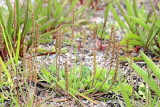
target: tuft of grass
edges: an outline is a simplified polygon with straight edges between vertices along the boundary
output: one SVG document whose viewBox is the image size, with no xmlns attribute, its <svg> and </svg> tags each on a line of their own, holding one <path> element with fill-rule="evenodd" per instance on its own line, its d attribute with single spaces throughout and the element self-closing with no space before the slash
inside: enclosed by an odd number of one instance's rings
<svg viewBox="0 0 160 107">
<path fill-rule="evenodd" d="M 144 48 L 144 52 L 146 52 L 148 49 L 152 51 L 155 55 L 160 56 L 160 49 L 158 44 L 159 44 L 157 40 L 159 39 L 159 35 L 160 27 L 156 26 L 155 23 L 156 23 L 160 20 L 157 18 L 158 12 L 153 5 L 153 2 L 150 2 L 150 4 L 152 8 L 149 12 L 146 9 L 144 5 L 142 5 L 138 12 L 137 2 L 136 0 L 128 1 L 130 0 L 125 0 L 124 2 L 126 6 L 126 8 L 123 8 L 119 1 L 115 1 L 108 4 L 107 9 L 111 11 L 115 19 L 118 23 L 120 27 L 125 34 L 126 35 L 124 39 L 121 42 L 122 45 L 130 44 L 133 48 L 134 46 L 136 47 L 135 50 L 138 54 L 139 50 L 136 50 L 137 47 L 142 47 Z M 123 18 L 124 18 L 124 23 L 120 18 L 120 17 L 116 11 L 113 7 L 113 5 L 116 5 L 119 9 Z"/>
<path fill-rule="evenodd" d="M 154 103 L 157 102 L 159 99 L 158 98 L 160 94 L 159 87 L 159 83 L 156 82 L 155 79 L 153 79 L 152 75 L 154 74 L 157 78 L 159 78 L 159 74 L 158 71 L 160 70 L 158 66 L 148 57 L 141 51 L 140 53 L 143 59 L 146 63 L 148 68 L 148 70 L 146 71 L 134 63 L 131 64 L 132 68 L 133 66 L 134 71 L 138 73 L 147 84 L 147 86 L 145 88 L 146 92 L 145 101 L 146 101 L 145 105 L 150 106 L 155 106 L 160 104 L 158 103 Z M 157 94 L 155 96 L 151 95 L 151 91 L 153 91 Z M 131 62 L 131 60 L 129 59 L 126 60 L 129 62 Z M 153 71 L 153 74 L 152 73 Z"/>
</svg>

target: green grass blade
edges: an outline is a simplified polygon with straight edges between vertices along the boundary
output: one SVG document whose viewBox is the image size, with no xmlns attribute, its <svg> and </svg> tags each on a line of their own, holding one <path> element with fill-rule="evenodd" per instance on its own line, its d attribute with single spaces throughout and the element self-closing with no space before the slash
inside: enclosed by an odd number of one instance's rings
<svg viewBox="0 0 160 107">
<path fill-rule="evenodd" d="M 143 42 L 135 40 L 129 40 L 128 44 L 133 45 L 145 46 L 145 44 Z"/>
<path fill-rule="evenodd" d="M 130 16 L 134 16 L 133 6 L 132 5 L 130 1 L 129 0 L 125 0 L 127 11 L 128 15 Z"/>
<path fill-rule="evenodd" d="M 120 42 L 120 44 L 125 45 L 128 43 L 132 45 L 136 45 L 145 46 L 145 44 L 140 36 L 133 34 L 127 34 L 125 38 Z M 127 41 L 129 42 L 126 42 Z"/>
<path fill-rule="evenodd" d="M 146 45 L 146 47 L 149 47 L 152 42 L 160 31 L 160 28 L 154 28 L 154 30 L 151 35 Z"/>
<path fill-rule="evenodd" d="M 12 12 L 13 8 L 11 3 L 10 0 L 6 0 L 6 3 L 9 11 Z"/>
<path fill-rule="evenodd" d="M 150 50 L 156 55 L 160 57 L 160 53 L 159 53 L 156 51 L 155 51 L 153 47 L 149 47 Z"/>
<path fill-rule="evenodd" d="M 126 15 L 126 14 L 125 10 L 124 10 L 119 2 L 117 2 L 117 4 L 121 13 L 129 27 L 132 32 L 135 32 L 133 31 L 133 27 L 131 26 L 134 26 L 130 24 L 132 24 L 132 20 L 131 22 L 130 20 Z"/>
<path fill-rule="evenodd" d="M 122 85 L 121 81 L 119 81 L 120 85 L 121 92 L 124 100 L 124 102 L 126 106 L 127 107 L 132 107 L 132 104 L 131 103 L 128 95 L 124 88 L 123 83 Z"/>
<path fill-rule="evenodd" d="M 107 7 L 106 5 L 105 13 L 105 17 L 104 15 L 105 18 L 105 21 L 107 21 L 109 12 L 110 6 L 110 2 Z"/>
<path fill-rule="evenodd" d="M 52 12 L 52 0 L 48 0 L 48 6 L 47 11 L 48 21 L 50 19 Z"/>
<path fill-rule="evenodd" d="M 39 14 L 40 14 L 40 13 L 42 9 L 42 7 L 44 0 L 40 0 L 37 5 L 34 12 L 35 19 L 37 19 Z"/>
<path fill-rule="evenodd" d="M 139 18 L 130 16 L 126 16 L 128 17 L 134 21 L 138 24 L 145 28 L 147 30 L 151 29 L 150 28 L 149 25 L 145 23 L 146 22 L 142 20 Z"/>
<path fill-rule="evenodd" d="M 0 62 L 2 66 L 2 67 L 5 72 L 6 73 L 9 84 L 9 86 L 10 84 L 12 88 L 14 84 L 13 83 L 10 73 L 7 69 L 7 68 L 1 58 L 0 56 Z"/>
<path fill-rule="evenodd" d="M 157 19 L 158 17 L 156 12 L 155 5 L 154 6 L 153 2 L 150 1 L 150 4 L 152 8 L 152 10 L 154 13 L 155 18 Z"/>
<path fill-rule="evenodd" d="M 54 24 L 56 20 L 55 19 L 51 19 L 53 20 L 50 20 L 42 25 L 40 28 L 40 32 L 41 30 L 43 32 L 53 24 Z"/>
<path fill-rule="evenodd" d="M 54 2 L 53 0 L 54 7 L 54 11 L 53 18 L 57 18 L 61 17 L 64 9 L 64 5 L 62 8 L 61 2 L 59 2 L 55 0 Z"/>
<path fill-rule="evenodd" d="M 8 18 L 7 26 L 7 30 L 10 36 L 12 34 L 12 30 L 13 20 L 13 12 L 11 11 Z"/>
<path fill-rule="evenodd" d="M 41 17 L 35 21 L 38 23 L 43 23 L 45 20 L 46 22 L 47 16 L 43 16 L 45 17 Z"/>
<path fill-rule="evenodd" d="M 73 8 L 76 4 L 78 1 L 79 0 L 73 0 L 69 10 L 68 13 L 70 13 L 71 12 Z"/>
<path fill-rule="evenodd" d="M 153 32 L 155 32 L 154 28 L 156 20 L 155 20 L 153 24 L 151 26 L 149 31 L 147 35 L 148 35 L 146 43 L 145 50 L 147 49 L 149 45 L 148 44 L 150 40 L 150 39 L 152 36 Z"/>
<path fill-rule="evenodd" d="M 3 11 L 4 10 L 0 9 L 0 14 L 1 12 L 0 16 L 0 20 L 1 24 L 3 27 L 6 28 L 5 23 L 4 16 L 1 15 L 3 15 Z M 7 32 L 6 29 L 3 30 L 5 30 L 5 34 Z"/>
<path fill-rule="evenodd" d="M 158 34 L 158 43 L 160 47 L 160 31 Z"/>
<path fill-rule="evenodd" d="M 114 15 L 114 17 L 117 21 L 121 28 L 128 30 L 129 30 L 125 23 L 120 19 L 117 13 L 111 4 L 109 4 L 111 10 L 113 15 Z"/>
<path fill-rule="evenodd" d="M 151 88 L 152 89 L 158 94 L 156 95 L 160 95 L 160 91 L 157 84 L 156 83 L 152 77 L 150 77 L 149 81 L 148 78 L 148 73 L 145 71 L 140 67 L 134 63 L 132 63 L 132 66 L 137 73 L 141 76 L 146 83 L 150 82 L 149 83 Z M 127 60 L 130 64 L 130 60 L 128 59 Z"/>
<path fill-rule="evenodd" d="M 32 27 L 32 19 L 28 19 L 28 20 L 25 26 L 24 30 L 23 35 L 25 35 L 29 32 L 31 27 Z"/>
<path fill-rule="evenodd" d="M 90 98 L 79 92 L 71 88 L 68 89 L 70 90 L 77 95 L 78 95 L 94 103 L 95 104 L 99 104 L 95 101 L 94 101 Z"/>
<path fill-rule="evenodd" d="M 19 30 L 18 33 L 18 38 L 17 45 L 16 52 L 15 61 L 17 65 L 18 63 L 19 58 L 20 48 L 21 36 Z"/>
<path fill-rule="evenodd" d="M 0 16 L 0 26 L 2 27 L 4 38 L 4 40 L 7 44 L 9 48 L 10 46 L 10 52 L 14 53 L 12 54 L 15 55 L 14 50 L 13 52 L 12 40 L 11 35 L 8 34 L 8 31 L 6 27 L 5 20 L 3 19 L 5 19 L 2 15 L 1 13 Z M 0 12 L 3 13 L 3 12 L 0 8 Z M 11 32 L 11 31 L 10 30 L 10 32 Z"/>
<path fill-rule="evenodd" d="M 68 93 L 76 100 L 83 106 L 84 106 L 84 105 L 73 93 L 69 92 Z"/>
<path fill-rule="evenodd" d="M 3 35 L 4 41 L 6 45 L 6 46 L 10 59 L 11 60 L 14 72 L 16 72 L 15 63 L 14 64 L 12 53 L 14 56 L 13 46 L 12 48 L 12 45 L 10 49 L 9 43 L 8 43 L 6 34 L 4 30 L 4 28 L 1 22 L 1 19 L 0 21 L 0 25 L 2 28 Z"/>
<path fill-rule="evenodd" d="M 158 66 L 148 57 L 141 51 L 140 53 L 142 57 L 150 69 L 152 70 L 156 77 L 158 77 L 160 80 L 160 70 Z"/>
<path fill-rule="evenodd" d="M 133 0 L 133 9 L 136 17 L 138 17 L 138 10 L 136 9 L 138 9 L 136 0 Z"/>
<path fill-rule="evenodd" d="M 26 33 L 24 33 L 27 26 L 27 23 L 28 23 L 29 19 L 28 19 L 28 16 L 29 16 L 29 0 L 27 0 L 27 1 L 25 5 L 26 5 L 26 8 L 25 8 L 25 19 L 24 19 L 24 26 L 22 31 L 22 36 L 24 36 Z M 24 38 L 24 37 L 23 38 Z"/>
<path fill-rule="evenodd" d="M 17 17 L 16 15 L 17 20 L 16 18 L 17 22 L 17 31 L 19 30 L 20 24 L 20 9 L 21 11 L 20 7 L 19 0 L 16 0 L 16 13 Z M 17 33 L 18 33 L 19 32 L 17 32 Z"/>
</svg>

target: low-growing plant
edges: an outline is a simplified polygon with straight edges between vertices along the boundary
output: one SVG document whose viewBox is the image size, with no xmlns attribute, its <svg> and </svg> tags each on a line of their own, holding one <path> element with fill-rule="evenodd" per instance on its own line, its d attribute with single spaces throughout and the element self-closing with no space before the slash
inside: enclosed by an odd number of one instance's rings
<svg viewBox="0 0 160 107">
<path fill-rule="evenodd" d="M 124 4 L 126 8 L 123 8 L 120 3 L 120 0 L 117 0 L 109 4 L 108 7 L 111 11 L 114 17 L 120 26 L 122 30 L 125 34 L 125 38 L 121 41 L 121 44 L 125 45 L 128 43 L 129 45 L 136 46 L 135 51 L 138 52 L 139 50 L 139 46 L 142 47 L 144 47 L 144 52 L 148 49 L 150 50 L 156 55 L 160 56 L 160 46 L 159 37 L 160 32 L 159 21 L 158 12 L 155 8 L 154 4 L 150 0 L 150 5 L 151 9 L 149 10 L 146 9 L 145 5 L 142 5 L 140 9 L 138 10 L 137 10 L 139 6 L 138 5 L 136 2 L 136 0 L 132 0 L 132 2 L 128 1 L 130 0 L 125 0 L 124 3 Z M 113 6 L 117 6 L 122 16 L 119 16 Z M 122 19 L 123 17 L 123 21 Z"/>
<path fill-rule="evenodd" d="M 50 0 L 46 3 L 42 0 L 32 1 L 28 0 L 21 4 L 19 0 L 15 0 L 14 5 L 9 1 L 11 0 L 6 0 L 7 8 L 0 7 L 0 43 L 1 47 L 0 52 L 0 90 L 1 94 L 0 103 L 2 106 L 6 106 L 8 101 L 9 106 L 30 106 L 28 107 L 40 105 L 45 102 L 45 100 L 41 101 L 37 96 L 37 78 L 38 69 L 36 65 L 37 61 L 37 56 L 42 55 L 47 55 L 51 53 L 57 54 L 54 52 L 49 52 L 43 49 L 38 50 L 39 43 L 52 41 L 53 34 L 56 30 L 54 28 L 62 23 L 66 23 L 71 21 L 73 19 L 69 15 L 73 8 L 76 4 L 78 0 L 73 0 L 72 4 L 68 4 L 66 0 L 63 5 L 61 5 L 62 1 L 54 1 Z M 82 7 L 80 10 L 75 13 L 77 15 L 86 8 Z M 67 11 L 62 11 L 69 5 L 70 7 Z M 56 14 L 53 14 L 53 9 Z M 64 27 L 69 25 L 66 24 Z M 54 9 L 51 7 L 54 6 Z M 48 7 L 44 6 L 47 5 Z M 45 37 L 45 41 L 44 40 Z"/>
<path fill-rule="evenodd" d="M 53 98 L 59 95 L 67 97 L 64 99 L 58 99 L 57 101 L 65 100 L 66 101 L 74 99 L 73 102 L 77 101 L 83 106 L 85 106 L 81 99 L 86 99 L 97 105 L 99 103 L 93 100 L 99 100 L 101 96 L 113 92 L 117 94 L 121 93 L 123 97 L 125 105 L 129 107 L 133 106 L 132 99 L 129 99 L 133 92 L 132 86 L 128 84 L 127 80 L 122 80 L 119 76 L 120 50 L 122 47 L 116 39 L 116 31 L 114 26 L 112 26 L 110 36 L 107 36 L 107 41 L 106 39 L 107 32 L 105 31 L 108 15 L 110 9 L 123 31 L 129 33 L 120 43 L 135 46 L 144 46 L 144 51 L 149 49 L 158 56 L 160 51 L 159 44 L 160 39 L 159 35 L 160 25 L 155 8 L 151 2 L 152 11 L 148 13 L 143 6 L 138 12 L 135 0 L 131 3 L 127 0 L 125 0 L 126 7 L 126 11 L 124 10 L 119 1 L 109 2 L 107 7 L 106 7 L 103 25 L 90 25 L 94 33 L 91 37 L 93 44 L 92 48 L 89 51 L 93 53 L 92 67 L 88 67 L 84 64 L 85 54 L 85 48 L 88 49 L 87 36 L 83 30 L 80 35 L 76 35 L 76 26 L 79 26 L 87 20 L 80 20 L 76 21 L 76 16 L 80 16 L 80 14 L 87 6 L 81 7 L 75 11 L 74 8 L 79 0 L 46 0 L 48 1 L 40 0 L 26 0 L 23 4 L 19 4 L 20 0 L 16 0 L 13 6 L 9 0 L 6 0 L 7 8 L 0 7 L 0 86 L 0 106 L 15 106 L 17 107 L 22 106 L 26 107 L 39 106 L 43 107 L 48 106 L 45 101 L 52 99 L 55 103 L 56 102 Z M 158 66 L 142 52 L 140 52 L 142 58 L 148 66 L 147 72 L 127 58 L 126 59 L 134 69 L 143 79 L 147 85 L 143 84 L 139 87 L 138 96 L 142 93 L 143 100 L 145 100 L 146 106 L 159 106 L 160 104 L 156 103 L 159 99 L 160 93 L 159 84 L 156 80 L 160 80 L 160 71 Z M 50 55 L 55 54 L 52 65 L 44 65 L 45 61 L 38 62 L 37 56 L 46 55 Z M 97 53 L 100 49 L 105 55 L 104 65 L 100 67 L 97 63 L 98 54 Z M 40 48 L 40 43 L 47 43 L 49 42 L 55 42 L 52 50 Z M 113 4 L 117 5 L 122 15 L 126 22 L 121 21 L 114 8 L 113 9 Z M 71 58 L 66 57 L 66 61 L 61 61 L 62 54 L 68 50 Z M 75 39 L 80 36 L 82 39 L 78 45 Z M 129 56 L 129 50 L 130 46 L 127 46 L 127 54 L 125 55 Z M 44 89 L 46 89 L 43 94 L 40 88 L 39 90 L 40 85 Z M 78 52 L 82 52 L 82 57 L 77 56 Z M 65 33 L 67 32 L 71 35 L 66 38 Z M 68 49 L 63 47 L 67 45 L 71 46 Z M 106 40 L 108 44 L 104 44 L 102 40 Z M 71 26 L 72 28 L 66 29 L 67 26 Z M 151 92 L 156 94 L 152 96 Z M 76 64 L 78 60 L 80 64 Z M 108 61 L 110 65 L 107 65 Z M 71 56 L 76 56 L 75 58 Z M 72 16 L 69 14 L 72 13 Z"/>
<path fill-rule="evenodd" d="M 69 0 L 65 0 L 61 6 L 62 1 L 57 1 L 48 0 L 46 4 L 43 0 L 30 1 L 30 0 L 25 1 L 23 4 L 20 4 L 18 0 L 15 1 L 14 6 L 11 4 L 10 0 L 6 0 L 6 2 L 8 10 L 5 8 L 0 7 L 1 15 L 0 13 L 0 18 L 2 25 L 3 28 L 6 36 L 6 40 L 8 44 L 9 42 L 9 48 L 12 49 L 12 53 L 16 53 L 16 48 L 18 45 L 14 45 L 18 40 L 18 36 L 19 38 L 19 52 L 20 56 L 23 57 L 22 56 L 24 45 L 27 45 L 27 52 L 29 52 L 33 47 L 34 41 L 34 37 L 36 34 L 35 30 L 35 26 L 39 25 L 40 34 L 39 37 L 39 42 L 41 43 L 52 42 L 53 36 L 56 31 L 56 27 L 63 23 L 62 28 L 67 26 L 71 26 L 70 21 L 72 20 L 72 16 L 68 16 L 72 11 L 72 10 L 78 1 L 79 0 L 73 0 L 70 5 L 66 2 Z M 8 54 L 6 50 L 6 45 L 4 42 L 4 37 L 2 40 L 3 43 L 1 43 L 3 49 L 0 50 L 2 50 L 1 55 L 2 59 L 4 60 Z M 79 10 L 75 12 L 75 16 L 80 15 L 79 13 L 83 11 L 86 7 L 83 7 L 79 9 Z M 69 6 L 68 10 L 66 8 Z M 45 51 L 44 49 L 43 52 Z"/>
<path fill-rule="evenodd" d="M 134 71 L 138 73 L 138 75 L 140 75 L 146 84 L 147 85 L 143 87 L 143 91 L 142 88 L 138 90 L 142 92 L 138 94 L 145 93 L 141 96 L 143 96 L 145 100 L 145 105 L 142 106 L 159 106 L 159 103 L 158 103 L 160 99 L 159 100 L 160 93 L 159 84 L 160 83 L 156 82 L 159 81 L 160 77 L 159 78 L 160 74 L 160 70 L 158 65 L 157 65 L 148 57 L 141 51 L 140 53 L 143 59 L 147 65 L 148 69 L 147 67 L 147 70 L 145 70 L 140 67 L 134 63 L 131 64 L 134 70 Z M 152 91 L 152 94 L 154 90 L 155 94 L 156 95 L 151 94 Z M 127 59 L 130 64 L 130 62 L 132 60 Z M 153 79 L 153 76 L 157 77 Z M 122 96 L 125 97 L 125 95 Z M 129 98 L 126 99 L 129 100 Z M 154 80 L 158 80 L 156 81 Z"/>
<path fill-rule="evenodd" d="M 96 102 L 87 96 L 92 96 L 92 98 L 97 98 L 109 92 L 110 91 L 115 90 L 113 91 L 117 93 L 120 91 L 120 87 L 118 83 L 116 82 L 118 73 L 119 57 L 119 46 L 116 42 L 115 37 L 116 36 L 114 27 L 113 25 L 111 35 L 109 41 L 110 39 L 110 44 L 107 49 L 106 52 L 106 59 L 103 67 L 98 67 L 96 61 L 97 63 L 96 59 L 97 55 L 96 54 L 97 49 L 94 45 L 93 54 L 94 58 L 93 59 L 93 70 L 87 67 L 82 64 L 83 63 L 82 61 L 78 67 L 75 62 L 76 62 L 74 58 L 74 65 L 71 67 L 69 67 L 68 63 L 69 61 L 73 62 L 69 59 L 68 58 L 64 64 L 63 63 L 63 68 L 61 65 L 61 70 L 60 68 L 59 70 L 60 65 L 58 65 L 60 60 L 56 64 L 54 67 L 54 63 L 51 67 L 50 65 L 50 70 L 42 66 L 42 68 L 39 74 L 40 79 L 38 84 L 40 84 L 44 86 L 45 87 L 52 88 L 56 90 L 62 90 L 62 94 L 66 93 L 67 96 L 68 94 L 74 98 L 78 101 L 83 105 L 83 103 L 76 97 L 79 96 L 80 96 L 94 103 L 98 103 Z M 109 68 L 105 68 L 107 59 L 109 59 L 110 63 L 111 64 L 107 67 Z M 131 93 L 132 89 L 128 87 L 127 89 L 126 87 L 127 92 Z M 111 52 L 112 56 L 110 59 L 108 56 L 108 52 Z M 95 40 L 97 35 L 95 34 L 93 38 Z M 116 63 L 115 67 L 114 65 L 113 67 L 113 63 Z M 58 73 L 57 72 L 57 68 L 59 69 Z M 116 61 L 114 61 L 114 58 L 116 58 Z M 125 84 L 126 86 L 128 85 L 126 84 Z M 57 62 L 57 57 L 56 60 Z"/>
</svg>

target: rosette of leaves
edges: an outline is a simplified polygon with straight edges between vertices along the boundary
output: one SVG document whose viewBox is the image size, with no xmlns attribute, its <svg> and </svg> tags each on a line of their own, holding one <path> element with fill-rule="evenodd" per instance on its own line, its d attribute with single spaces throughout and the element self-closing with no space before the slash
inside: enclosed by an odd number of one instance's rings
<svg viewBox="0 0 160 107">
<path fill-rule="evenodd" d="M 160 56 L 160 25 L 159 27 L 160 20 L 158 16 L 158 10 L 156 9 L 156 5 L 153 4 L 153 2 L 150 2 L 150 5 L 151 9 L 149 10 L 147 10 L 145 4 L 141 4 L 143 5 L 139 6 L 136 0 L 124 0 L 124 4 L 122 6 L 121 1 L 121 0 L 117 0 L 110 3 L 108 5 L 108 10 L 112 10 L 111 11 L 115 19 L 118 23 L 125 35 L 124 39 L 121 42 L 121 44 L 126 45 L 128 44 L 134 46 L 139 46 L 144 47 L 144 51 L 146 51 L 148 49 L 152 51 L 155 55 Z M 114 7 L 115 6 L 117 6 L 121 14 L 118 14 L 118 13 Z"/>
</svg>

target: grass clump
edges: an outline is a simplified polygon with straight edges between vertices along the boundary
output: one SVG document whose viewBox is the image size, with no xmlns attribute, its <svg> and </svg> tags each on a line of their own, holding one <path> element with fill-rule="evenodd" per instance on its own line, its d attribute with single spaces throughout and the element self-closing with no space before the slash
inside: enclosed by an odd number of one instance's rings
<svg viewBox="0 0 160 107">
<path fill-rule="evenodd" d="M 143 47 L 145 53 L 147 50 L 147 49 L 151 50 L 155 55 L 159 56 L 160 50 L 159 45 L 160 45 L 158 41 L 159 39 L 159 34 L 160 28 L 156 25 L 160 25 L 157 23 L 159 23 L 158 12 L 155 8 L 157 6 L 154 6 L 153 2 L 150 1 L 150 5 L 151 9 L 149 11 L 145 8 L 148 8 L 144 5 L 141 6 L 138 12 L 137 8 L 138 9 L 139 8 L 136 0 L 132 0 L 131 3 L 129 0 L 125 0 L 124 3 L 124 4 L 126 7 L 127 8 L 123 8 L 120 3 L 120 1 L 115 1 L 111 3 L 109 3 L 108 7 L 111 11 L 115 19 L 119 25 L 126 36 L 125 37 L 121 42 L 122 45 L 126 45 L 127 43 L 133 47 L 133 46 L 137 47 L 135 49 L 136 52 L 139 52 L 139 47 Z M 122 21 L 113 6 L 116 5 L 120 11 L 121 14 L 124 19 L 124 21 Z"/>
</svg>

